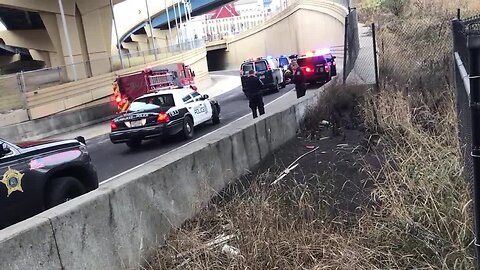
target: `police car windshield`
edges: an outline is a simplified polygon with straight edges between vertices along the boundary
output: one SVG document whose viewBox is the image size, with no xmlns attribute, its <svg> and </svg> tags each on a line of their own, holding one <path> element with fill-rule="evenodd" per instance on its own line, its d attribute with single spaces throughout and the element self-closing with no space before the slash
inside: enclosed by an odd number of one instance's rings
<svg viewBox="0 0 480 270">
<path fill-rule="evenodd" d="M 315 57 L 301 58 L 297 59 L 297 62 L 299 66 L 303 67 L 309 65 L 323 64 L 326 63 L 326 62 L 323 56 L 313 56 Z"/>
<path fill-rule="evenodd" d="M 151 110 L 157 109 L 161 107 L 171 107 L 175 106 L 174 99 L 172 94 L 166 94 L 162 95 L 152 96 L 147 97 L 143 97 L 136 100 L 132 103 L 129 109 L 129 112 L 133 112 Z"/>
</svg>

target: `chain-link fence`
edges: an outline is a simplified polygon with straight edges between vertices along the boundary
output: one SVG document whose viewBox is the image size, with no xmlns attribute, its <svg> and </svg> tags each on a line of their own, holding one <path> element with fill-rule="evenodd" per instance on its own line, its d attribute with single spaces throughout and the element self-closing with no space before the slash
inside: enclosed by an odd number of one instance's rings
<svg viewBox="0 0 480 270">
<path fill-rule="evenodd" d="M 394 22 L 377 22 L 377 40 L 379 52 L 380 77 L 385 81 L 394 80 L 400 85 L 404 85 L 408 89 L 414 88 L 419 89 L 442 89 L 447 84 L 451 84 L 451 77 L 444 74 L 452 74 L 451 69 L 451 44 L 450 39 L 444 39 L 451 36 L 448 23 L 449 18 L 444 17 L 430 18 L 418 18 L 398 19 Z"/>
<path fill-rule="evenodd" d="M 24 97 L 20 91 L 18 91 L 21 77 L 17 74 L 15 75 L 0 76 L 0 87 L 1 91 L 0 106 L 0 113 L 24 108 Z"/>
<path fill-rule="evenodd" d="M 348 76 L 353 69 L 360 49 L 358 30 L 358 18 L 356 9 L 349 9 L 349 14 L 345 18 L 345 25 L 344 56 L 344 62 L 343 79 L 345 83 Z"/>
<path fill-rule="evenodd" d="M 480 15 L 464 20 L 458 18 L 452 22 L 452 30 L 454 42 L 453 53 L 453 57 L 457 103 L 457 111 L 459 122 L 459 138 L 464 155 L 464 159 L 465 165 L 464 169 L 465 173 L 473 187 L 475 227 L 475 244 L 477 256 L 477 266 L 480 265 L 479 259 L 480 253 L 479 239 L 480 231 L 480 123 Z"/>
</svg>

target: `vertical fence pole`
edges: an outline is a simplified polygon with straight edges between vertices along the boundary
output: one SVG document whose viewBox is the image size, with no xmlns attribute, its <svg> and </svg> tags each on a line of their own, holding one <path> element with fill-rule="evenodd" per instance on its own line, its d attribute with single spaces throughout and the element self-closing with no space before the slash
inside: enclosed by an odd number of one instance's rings
<svg viewBox="0 0 480 270">
<path fill-rule="evenodd" d="M 348 14 L 345 18 L 344 38 L 344 50 L 343 69 L 343 84 L 347 83 L 346 82 L 347 70 L 347 56 L 348 49 L 347 51 L 348 45 L 348 22 L 349 24 L 348 18 Z"/>
<path fill-rule="evenodd" d="M 375 80 L 375 82 L 377 90 L 378 92 L 379 86 L 379 71 L 377 53 L 377 47 L 376 36 L 376 32 L 375 23 L 372 23 L 372 34 L 373 44 L 374 62 Z"/>
<path fill-rule="evenodd" d="M 478 238 L 480 237 L 480 34 L 478 35 L 469 34 L 467 37 L 467 46 L 469 53 L 470 70 L 469 74 L 470 86 L 470 105 L 471 115 L 472 137 L 472 151 L 471 153 L 473 165 L 473 190 L 475 234 L 475 245 L 477 269 L 480 269 L 480 243 Z"/>
</svg>

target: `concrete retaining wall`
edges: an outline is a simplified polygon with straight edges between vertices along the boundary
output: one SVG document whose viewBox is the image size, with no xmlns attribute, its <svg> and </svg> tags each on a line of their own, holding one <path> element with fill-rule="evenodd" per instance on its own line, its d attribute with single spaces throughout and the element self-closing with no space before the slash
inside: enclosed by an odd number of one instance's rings
<svg viewBox="0 0 480 270">
<path fill-rule="evenodd" d="M 225 55 L 224 65 L 228 68 L 238 68 L 245 59 L 262 56 L 301 53 L 311 50 L 316 50 L 320 48 L 343 46 L 344 34 L 344 25 L 345 17 L 348 13 L 347 8 L 329 1 L 322 1 L 302 0 L 297 2 L 271 19 L 261 26 L 245 32 L 227 42 L 227 51 Z"/>
<path fill-rule="evenodd" d="M 116 106 L 107 99 L 96 105 L 90 107 L 61 113 L 43 118 L 6 126 L 0 128 L 0 138 L 15 142 L 40 139 L 50 136 L 70 131 L 97 123 L 104 121 L 114 116 L 116 111 Z"/>
<path fill-rule="evenodd" d="M 173 228 L 178 227 L 208 203 L 211 198 L 224 188 L 226 184 L 253 169 L 270 153 L 294 137 L 308 107 L 317 103 L 320 91 L 313 91 L 300 101 L 296 100 L 293 92 L 287 94 L 275 103 L 275 107 L 269 107 L 268 116 L 260 120 L 254 121 L 249 117 L 245 117 L 216 131 L 147 163 L 140 168 L 134 169 L 103 185 L 97 190 L 52 209 L 23 222 L 0 231 L 0 269 L 129 269 L 137 266 L 152 254 L 155 247 L 162 244 Z"/>
</svg>

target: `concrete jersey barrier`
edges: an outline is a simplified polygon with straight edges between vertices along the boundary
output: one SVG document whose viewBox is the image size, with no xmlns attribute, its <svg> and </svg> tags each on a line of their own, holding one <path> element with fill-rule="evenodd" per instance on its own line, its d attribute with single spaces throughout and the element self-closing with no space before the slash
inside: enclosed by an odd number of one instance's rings
<svg viewBox="0 0 480 270">
<path fill-rule="evenodd" d="M 255 122 L 249 117 L 245 117 L 189 144 L 149 162 L 139 168 L 128 171 L 114 180 L 103 185 L 97 190 L 73 200 L 68 203 L 49 210 L 28 220 L 0 231 L 0 269 L 125 269 L 136 267 L 153 254 L 154 249 L 163 243 L 172 230 L 193 216 L 230 182 L 256 167 L 269 154 L 295 136 L 309 106 L 318 103 L 320 91 L 311 91 L 305 99 L 296 100 L 292 91 L 277 102 L 275 108 L 269 108 L 268 116 Z"/>
</svg>

